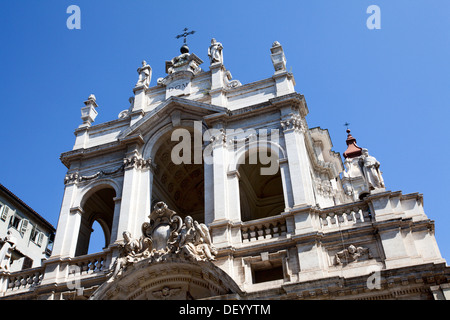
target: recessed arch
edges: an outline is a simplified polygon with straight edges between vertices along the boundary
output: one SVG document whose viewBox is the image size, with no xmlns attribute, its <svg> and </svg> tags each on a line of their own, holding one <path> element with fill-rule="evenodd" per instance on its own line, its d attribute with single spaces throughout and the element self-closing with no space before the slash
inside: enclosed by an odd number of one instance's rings
<svg viewBox="0 0 450 320">
<path fill-rule="evenodd" d="M 283 155 L 281 147 L 275 144 L 265 147 L 258 146 L 256 143 L 250 145 L 239 154 L 237 155 L 236 168 L 239 175 L 239 190 L 241 217 L 242 222 L 277 215 L 284 211 L 287 206 L 284 195 L 283 186 L 284 184 L 279 165 L 279 154 Z M 273 167 L 273 163 L 261 163 L 260 152 L 265 153 L 270 158 L 272 162 L 276 162 L 276 170 L 265 170 L 263 168 Z M 259 156 L 253 159 L 254 163 L 250 161 L 250 157 L 255 154 Z M 268 171 L 271 174 L 264 174 Z"/>
<path fill-rule="evenodd" d="M 237 171 L 240 165 L 246 163 L 251 155 L 255 155 L 261 152 L 270 153 L 276 155 L 278 160 L 285 159 L 287 154 L 281 145 L 272 141 L 268 140 L 269 141 L 254 141 L 246 144 L 242 146 L 235 151 L 234 156 L 228 167 L 228 171 L 231 172 Z"/>
<path fill-rule="evenodd" d="M 104 248 L 108 245 L 111 239 L 111 235 L 113 222 L 115 205 L 114 200 L 116 197 L 116 191 L 110 183 L 106 183 L 103 180 L 103 183 L 98 183 L 93 185 L 83 193 L 83 197 L 80 199 L 81 215 L 81 220 L 76 249 L 75 256 L 80 256 L 88 253 L 89 246 L 93 229 L 92 228 L 94 222 L 98 222 L 102 229 L 104 236 Z"/>
<path fill-rule="evenodd" d="M 75 200 L 73 207 L 83 207 L 88 198 L 97 191 L 101 189 L 107 188 L 111 188 L 115 190 L 116 197 L 121 197 L 122 190 L 122 186 L 116 181 L 112 179 L 99 179 L 94 181 L 82 187 Z"/>
<path fill-rule="evenodd" d="M 193 137 L 197 134 L 201 134 L 194 124 L 193 120 L 181 121 L 182 125 L 175 128 L 166 126 L 164 132 L 159 132 L 150 138 L 144 150 L 145 155 L 151 156 L 153 165 L 152 192 L 151 199 L 153 204 L 160 201 L 164 201 L 170 207 L 182 217 L 190 215 L 196 220 L 200 222 L 204 222 L 205 203 L 204 192 L 204 167 L 202 159 L 202 141 L 199 136 Z M 190 143 L 190 149 L 183 149 L 181 153 L 190 152 L 190 163 L 178 163 L 173 159 L 172 152 L 172 150 L 183 141 Z M 172 134 L 176 129 L 181 131 L 186 134 L 178 140 L 172 141 Z M 196 157 L 199 161 L 194 161 Z M 183 139 L 189 139 L 187 142 Z"/>
</svg>

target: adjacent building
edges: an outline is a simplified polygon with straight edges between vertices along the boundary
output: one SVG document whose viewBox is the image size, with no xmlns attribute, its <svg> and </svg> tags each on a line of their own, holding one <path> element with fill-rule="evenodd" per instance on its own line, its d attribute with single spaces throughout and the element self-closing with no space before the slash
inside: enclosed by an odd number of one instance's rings
<svg viewBox="0 0 450 320">
<path fill-rule="evenodd" d="M 43 261 L 50 257 L 55 233 L 55 228 L 46 220 L 29 206 L 21 199 L 11 191 L 0 183 L 0 240 L 2 247 L 6 241 L 9 245 L 9 249 L 11 257 L 8 261 L 4 261 L 1 266 L 0 272 L 5 271 L 13 272 L 41 266 Z"/>
</svg>

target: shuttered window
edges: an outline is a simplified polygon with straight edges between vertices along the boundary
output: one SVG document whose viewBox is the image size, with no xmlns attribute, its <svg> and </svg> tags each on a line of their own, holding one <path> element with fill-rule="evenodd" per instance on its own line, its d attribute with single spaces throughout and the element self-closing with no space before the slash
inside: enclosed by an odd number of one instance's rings
<svg viewBox="0 0 450 320">
<path fill-rule="evenodd" d="M 2 221 L 6 221 L 6 220 L 8 216 L 9 211 L 9 207 L 5 205 L 1 204 L 0 205 L 0 218 Z"/>
</svg>

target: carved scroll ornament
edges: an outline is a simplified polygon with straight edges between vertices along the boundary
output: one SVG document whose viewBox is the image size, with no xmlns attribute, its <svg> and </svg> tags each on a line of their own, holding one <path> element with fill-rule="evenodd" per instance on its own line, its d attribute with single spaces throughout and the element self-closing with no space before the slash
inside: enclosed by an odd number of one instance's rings
<svg viewBox="0 0 450 320">
<path fill-rule="evenodd" d="M 126 267 L 142 260 L 148 259 L 149 263 L 163 261 L 172 256 L 180 256 L 195 261 L 209 261 L 214 260 L 217 251 L 212 243 L 208 228 L 205 224 L 199 223 L 188 216 L 183 220 L 163 202 L 158 202 L 149 216 L 149 221 L 142 224 L 142 236 L 138 239 L 133 239 L 128 231 L 124 231 L 124 240 L 120 247 L 120 253 L 115 262 L 108 281 L 111 281 L 122 274 Z"/>
</svg>

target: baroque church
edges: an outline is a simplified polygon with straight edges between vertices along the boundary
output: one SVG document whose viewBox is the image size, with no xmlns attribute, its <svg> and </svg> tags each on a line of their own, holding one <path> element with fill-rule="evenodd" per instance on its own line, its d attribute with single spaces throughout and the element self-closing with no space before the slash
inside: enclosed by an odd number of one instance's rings
<svg viewBox="0 0 450 320">
<path fill-rule="evenodd" d="M 450 271 L 440 253 L 434 234 L 434 223 L 424 212 L 422 194 L 388 190 L 390 181 L 383 181 L 380 162 L 347 130 L 347 150 L 334 151 L 328 131 L 319 127 L 309 128 L 307 121 L 308 109 L 305 97 L 294 90 L 295 76 L 287 70 L 283 46 L 276 40 L 268 50 L 273 66 L 273 74 L 262 80 L 245 84 L 233 78 L 225 66 L 223 45 L 213 38 L 207 50 L 209 60 L 206 64 L 183 43 L 179 55 L 165 62 L 166 76 L 153 80 L 151 67 L 145 60 L 138 69 L 129 108 L 121 112 L 116 120 L 93 125 L 98 107 L 96 97 L 92 93 L 81 108 L 82 123 L 75 130 L 74 148 L 62 154 L 61 160 L 68 170 L 64 180 L 65 189 L 51 257 L 37 267 L 14 272 L 0 272 L 0 299 L 94 300 L 195 300 L 322 299 L 326 300 L 435 299 L 450 299 Z M 102 226 L 106 247 L 101 252 L 87 254 L 94 221 Z"/>
</svg>

